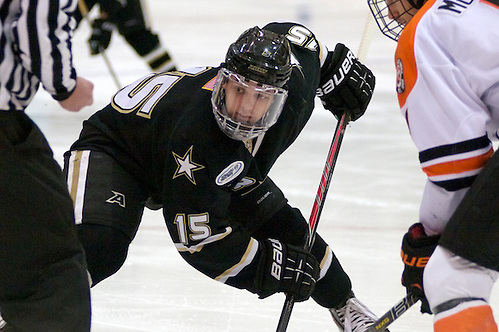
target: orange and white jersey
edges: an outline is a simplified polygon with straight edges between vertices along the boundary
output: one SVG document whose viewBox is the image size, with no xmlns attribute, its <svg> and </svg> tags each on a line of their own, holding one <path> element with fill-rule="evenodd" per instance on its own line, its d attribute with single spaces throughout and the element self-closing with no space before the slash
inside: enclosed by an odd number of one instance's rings
<svg viewBox="0 0 499 332">
<path fill-rule="evenodd" d="M 420 220 L 429 234 L 440 233 L 476 176 L 493 153 L 492 139 L 498 139 L 499 117 L 499 0 L 428 0 L 404 29 L 399 39 L 394 61 L 397 71 L 397 91 L 402 114 L 406 120 L 412 138 L 419 152 L 420 163 L 428 179 L 420 209 Z"/>
</svg>

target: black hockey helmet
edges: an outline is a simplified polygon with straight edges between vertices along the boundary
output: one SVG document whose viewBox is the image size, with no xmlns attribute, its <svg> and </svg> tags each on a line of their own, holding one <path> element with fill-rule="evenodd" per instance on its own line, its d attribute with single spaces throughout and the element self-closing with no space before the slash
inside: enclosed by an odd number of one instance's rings
<svg viewBox="0 0 499 332">
<path fill-rule="evenodd" d="M 232 139 L 247 141 L 265 133 L 278 119 L 284 106 L 288 92 L 285 86 L 290 77 L 292 69 L 290 45 L 285 36 L 266 30 L 261 29 L 257 26 L 244 31 L 235 42 L 230 45 L 224 62 L 221 67 L 214 85 L 211 99 L 213 111 L 217 122 L 222 131 Z"/>
<path fill-rule="evenodd" d="M 289 43 L 285 37 L 271 31 L 261 29 L 256 26 L 243 32 L 235 42 L 231 44 L 226 55 L 225 62 L 225 67 L 229 70 L 243 76 L 248 79 L 261 83 L 279 87 L 283 87 L 289 79 L 291 74 L 292 68 L 290 57 L 290 48 Z"/>
</svg>

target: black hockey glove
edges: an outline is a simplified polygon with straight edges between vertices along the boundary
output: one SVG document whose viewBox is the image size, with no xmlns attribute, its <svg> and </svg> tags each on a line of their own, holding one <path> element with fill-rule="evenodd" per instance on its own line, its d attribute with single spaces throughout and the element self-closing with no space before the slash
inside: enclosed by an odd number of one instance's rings
<svg viewBox="0 0 499 332">
<path fill-rule="evenodd" d="M 95 19 L 92 23 L 92 30 L 91 35 L 88 41 L 90 49 L 90 53 L 93 55 L 96 55 L 104 51 L 109 45 L 111 40 L 112 32 L 114 28 L 114 24 L 107 20 L 101 18 Z"/>
<path fill-rule="evenodd" d="M 317 90 L 317 95 L 321 100 L 324 108 L 333 113 L 338 120 L 346 112 L 350 117 L 350 121 L 354 121 L 361 117 L 365 112 L 372 96 L 375 84 L 375 78 L 372 72 L 356 58 L 352 51 L 342 44 L 338 43 L 335 48 L 334 52 L 329 52 L 325 62 L 321 70 L 320 84 Z"/>
<path fill-rule="evenodd" d="M 421 312 L 431 314 L 429 304 L 424 294 L 423 287 L 423 271 L 430 257 L 434 251 L 438 243 L 440 237 L 439 235 L 431 236 L 427 236 L 421 223 L 416 223 L 410 227 L 408 231 L 403 237 L 401 255 L 404 265 L 404 270 L 402 276 L 402 285 L 406 287 L 407 291 L 415 294 L 421 301 Z"/>
<path fill-rule="evenodd" d="M 271 239 L 260 242 L 263 247 L 257 272 L 257 277 L 255 283 L 255 289 L 260 298 L 265 298 L 277 292 L 283 292 L 294 295 L 296 302 L 304 301 L 308 299 L 314 290 L 315 284 L 319 276 L 320 270 L 317 260 L 312 254 L 299 247 L 284 244 L 276 240 Z"/>
</svg>

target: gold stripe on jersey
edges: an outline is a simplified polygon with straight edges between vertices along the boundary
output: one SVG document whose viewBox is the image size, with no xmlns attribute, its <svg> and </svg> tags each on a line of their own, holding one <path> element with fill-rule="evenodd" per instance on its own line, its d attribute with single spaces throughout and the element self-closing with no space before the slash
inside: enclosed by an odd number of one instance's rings
<svg viewBox="0 0 499 332">
<path fill-rule="evenodd" d="M 73 206 L 75 203 L 78 186 L 78 180 L 80 171 L 81 163 L 81 159 L 83 151 L 73 151 L 71 155 L 70 167 L 71 169 L 71 181 L 69 190 L 71 198 L 73 202 Z"/>
<path fill-rule="evenodd" d="M 201 251 L 205 245 L 222 240 L 224 238 L 233 232 L 231 227 L 226 227 L 224 232 L 219 234 L 216 234 L 207 238 L 198 244 L 197 245 L 193 245 L 188 247 L 181 243 L 175 243 L 175 246 L 179 252 L 187 252 L 191 254 Z"/>
<path fill-rule="evenodd" d="M 83 217 L 83 210 L 86 181 L 89 160 L 90 152 L 89 150 L 84 150 L 80 151 L 72 151 L 68 164 L 68 171 L 67 182 L 68 188 L 74 207 L 75 224 L 81 224 Z"/>
<path fill-rule="evenodd" d="M 236 276 L 240 271 L 251 263 L 256 255 L 259 245 L 255 239 L 251 238 L 246 250 L 241 259 L 238 263 L 233 266 L 222 273 L 221 275 L 217 276 L 214 280 L 224 283 L 231 277 Z"/>
<path fill-rule="evenodd" d="M 331 264 L 334 255 L 332 251 L 329 246 L 327 246 L 323 257 L 319 264 L 320 270 L 319 280 L 324 277 L 328 270 Z"/>
</svg>

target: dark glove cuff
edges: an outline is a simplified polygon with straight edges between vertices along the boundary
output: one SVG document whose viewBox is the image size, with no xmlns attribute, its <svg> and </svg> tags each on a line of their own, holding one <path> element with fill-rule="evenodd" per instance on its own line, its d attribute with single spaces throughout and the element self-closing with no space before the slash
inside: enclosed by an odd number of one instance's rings
<svg viewBox="0 0 499 332">
<path fill-rule="evenodd" d="M 106 32 L 111 32 L 115 26 L 115 24 L 109 20 L 108 19 L 96 18 L 92 23 L 92 28 L 95 29 L 102 30 Z"/>
<path fill-rule="evenodd" d="M 329 51 L 327 56 L 321 69 L 321 77 L 320 81 L 323 82 L 329 79 L 333 72 L 337 71 L 339 66 L 341 66 L 341 60 L 346 57 L 346 54 L 350 51 L 343 43 L 337 43 L 334 51 Z"/>
<path fill-rule="evenodd" d="M 440 235 L 427 236 L 425 232 L 424 227 L 421 223 L 414 223 L 409 229 L 406 235 L 408 244 L 412 247 L 417 248 L 421 248 L 429 246 L 436 246 L 440 238 Z"/>
<path fill-rule="evenodd" d="M 329 51 L 327 56 L 322 67 L 321 68 L 321 75 L 320 80 L 321 82 L 325 80 L 325 75 L 329 72 L 331 68 L 331 63 L 332 65 L 333 61 L 334 52 L 330 51 Z"/>
<path fill-rule="evenodd" d="M 285 256 L 286 252 L 282 248 L 283 244 L 277 241 L 273 242 L 270 240 L 265 240 L 260 242 L 261 249 L 255 281 L 254 287 L 256 292 L 259 296 L 262 299 L 281 291 L 281 281 L 278 277 L 282 271 L 278 271 L 278 267 L 283 268 L 283 264 L 286 260 Z M 275 248 L 273 247 L 280 245 L 281 249 Z M 272 253 L 275 249 L 276 253 Z"/>
</svg>

